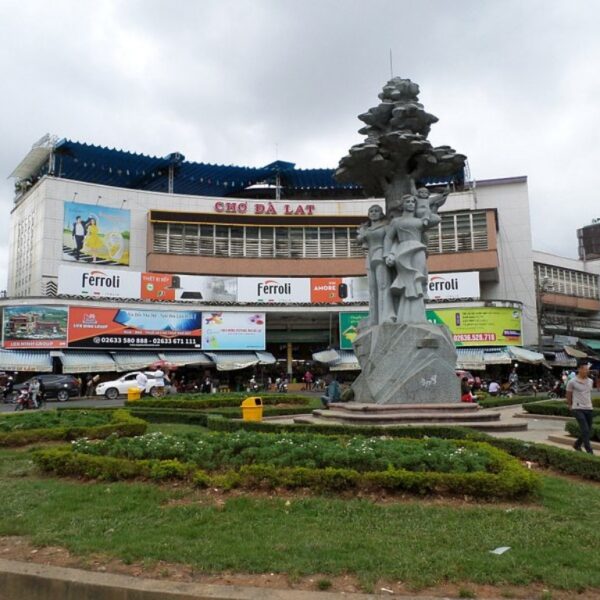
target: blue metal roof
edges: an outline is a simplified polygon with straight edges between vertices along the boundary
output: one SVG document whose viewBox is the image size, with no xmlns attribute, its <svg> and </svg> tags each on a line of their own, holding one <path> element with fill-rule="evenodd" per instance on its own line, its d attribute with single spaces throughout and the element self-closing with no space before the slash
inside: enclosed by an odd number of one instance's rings
<svg viewBox="0 0 600 600">
<path fill-rule="evenodd" d="M 274 184 L 278 175 L 283 190 L 305 191 L 328 190 L 353 190 L 355 196 L 362 186 L 350 183 L 339 184 L 334 178 L 335 169 L 296 169 L 293 162 L 276 161 L 261 168 L 189 162 L 179 153 L 173 153 L 163 157 L 150 156 L 62 139 L 54 145 L 54 171 L 52 175 L 74 180 L 111 186 L 160 192 L 168 192 L 169 168 L 173 166 L 173 193 L 206 196 L 236 196 L 251 185 L 264 182 Z M 440 183 L 454 182 L 460 185 L 464 182 L 464 175 L 462 171 Z M 48 163 L 44 163 L 37 177 L 48 174 Z"/>
</svg>

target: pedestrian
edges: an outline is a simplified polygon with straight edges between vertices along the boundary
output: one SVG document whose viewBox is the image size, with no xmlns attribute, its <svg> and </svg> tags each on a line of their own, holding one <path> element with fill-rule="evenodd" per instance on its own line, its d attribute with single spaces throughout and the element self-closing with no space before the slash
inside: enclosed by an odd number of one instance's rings
<svg viewBox="0 0 600 600">
<path fill-rule="evenodd" d="M 39 408 L 38 398 L 40 391 L 40 384 L 39 379 L 34 379 L 30 385 L 30 392 L 31 402 L 34 408 Z"/>
<path fill-rule="evenodd" d="M 589 376 L 590 364 L 585 360 L 581 360 L 578 364 L 576 376 L 568 381 L 566 391 L 566 398 L 568 406 L 579 425 L 580 433 L 573 446 L 576 451 L 582 451 L 582 445 L 589 454 L 593 454 L 593 451 L 590 440 L 592 431 L 593 413 L 593 407 L 591 399 L 591 392 L 593 383 Z"/>
<path fill-rule="evenodd" d="M 4 402 L 9 402 L 14 388 L 14 378 L 11 376 L 9 376 L 3 393 L 3 398 Z"/>
<path fill-rule="evenodd" d="M 86 388 L 85 393 L 86 397 L 91 397 L 93 396 L 94 388 L 93 375 L 89 374 L 86 379 Z"/>
<path fill-rule="evenodd" d="M 474 398 L 471 391 L 471 387 L 468 382 L 468 376 L 463 376 L 461 382 L 461 402 L 474 402 Z"/>
<path fill-rule="evenodd" d="M 164 396 L 165 388 L 165 379 L 164 381 L 165 375 L 160 367 L 154 371 L 153 376 L 155 380 L 156 393 L 156 397 L 160 397 Z"/>
<path fill-rule="evenodd" d="M 137 386 L 140 390 L 140 397 L 141 397 L 145 394 L 148 382 L 148 379 L 144 372 L 139 372 L 136 376 L 136 384 Z"/>
<path fill-rule="evenodd" d="M 488 391 L 491 396 L 498 396 L 499 393 L 501 388 L 497 381 L 493 380 L 492 380 L 489 385 L 488 387 Z"/>
<path fill-rule="evenodd" d="M 210 377 L 206 376 L 201 386 L 201 393 L 211 394 L 212 390 L 212 381 Z"/>
<path fill-rule="evenodd" d="M 307 391 L 311 391 L 313 386 L 313 375 L 311 371 L 307 370 L 303 377 L 305 384 L 305 390 Z"/>
<path fill-rule="evenodd" d="M 42 379 L 43 378 L 38 378 L 39 386 L 39 406 L 41 407 L 45 406 L 46 402 L 46 390 L 45 385 Z"/>
<path fill-rule="evenodd" d="M 327 376 L 328 382 L 327 387 L 324 395 L 320 398 L 324 408 L 328 408 L 331 403 L 339 402 L 341 397 L 341 389 L 339 384 L 334 376 L 329 375 Z"/>
</svg>

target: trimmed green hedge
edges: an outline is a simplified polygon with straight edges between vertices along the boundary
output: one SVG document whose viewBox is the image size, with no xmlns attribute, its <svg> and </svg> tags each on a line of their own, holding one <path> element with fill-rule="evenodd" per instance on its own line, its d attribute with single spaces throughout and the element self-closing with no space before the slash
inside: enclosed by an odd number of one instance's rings
<svg viewBox="0 0 600 600">
<path fill-rule="evenodd" d="M 488 395 L 484 398 L 478 400 L 478 404 L 483 408 L 491 408 L 495 407 L 516 405 L 531 402 L 537 400 L 537 401 L 542 400 L 547 397 L 546 394 L 539 394 L 537 397 L 533 396 L 516 396 L 508 397 L 492 396 Z"/>
<path fill-rule="evenodd" d="M 572 436 L 576 438 L 580 435 L 580 430 L 578 422 L 575 420 L 569 421 L 565 424 L 565 430 Z M 591 439 L 594 441 L 600 441 L 600 420 L 596 419 L 593 423 Z"/>
<path fill-rule="evenodd" d="M 544 402 L 531 404 L 524 404 L 523 408 L 530 414 L 535 414 L 556 416 L 569 417 L 574 417 L 571 411 L 568 407 L 565 400 L 549 400 Z M 600 416 L 600 408 L 594 408 L 593 413 L 595 417 Z M 597 404 L 595 400 L 593 404 Z"/>
<path fill-rule="evenodd" d="M 249 394 L 238 395 L 234 397 L 227 395 L 208 395 L 185 396 L 187 397 L 175 396 L 167 398 L 153 399 L 148 399 L 144 398 L 138 401 L 126 401 L 125 406 L 130 407 L 172 408 L 191 410 L 201 410 L 205 409 L 233 407 L 239 408 L 244 398 L 252 396 Z M 313 399 L 307 396 L 287 394 L 257 394 L 262 400 L 263 406 L 267 406 L 281 404 L 304 406 L 310 405 Z"/>
<path fill-rule="evenodd" d="M 153 480 L 176 479 L 188 480 L 201 487 L 219 487 L 228 489 L 238 487 L 249 489 L 266 488 L 309 488 L 315 491 L 339 492 L 349 490 L 401 492 L 424 494 L 470 495 L 476 497 L 510 499 L 529 497 L 538 493 L 540 488 L 539 477 L 521 466 L 519 462 L 505 453 L 484 444 L 477 444 L 491 454 L 498 471 L 494 473 L 477 472 L 466 473 L 414 472 L 401 469 L 388 469 L 384 471 L 359 472 L 352 469 L 291 467 L 277 467 L 265 465 L 249 465 L 219 473 L 209 473 L 177 460 L 134 460 L 104 456 L 95 456 L 73 452 L 70 448 L 54 448 L 38 450 L 33 455 L 35 462 L 43 471 L 62 476 L 76 476 L 104 480 L 125 480 L 139 477 Z"/>
<path fill-rule="evenodd" d="M 145 433 L 147 428 L 147 422 L 131 416 L 127 410 L 118 409 L 113 412 L 110 422 L 104 425 L 88 426 L 69 426 L 20 430 L 0 433 L 0 446 L 19 446 L 46 441 L 68 441 L 83 437 L 98 439 L 105 438 L 112 434 L 116 434 L 122 437 L 131 437 Z"/>
</svg>

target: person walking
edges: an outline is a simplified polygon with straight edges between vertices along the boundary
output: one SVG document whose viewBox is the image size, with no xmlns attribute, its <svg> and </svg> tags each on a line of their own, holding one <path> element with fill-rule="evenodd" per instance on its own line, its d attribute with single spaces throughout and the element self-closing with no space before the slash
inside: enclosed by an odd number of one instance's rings
<svg viewBox="0 0 600 600">
<path fill-rule="evenodd" d="M 40 384 L 38 379 L 34 379 L 30 385 L 30 392 L 31 402 L 34 408 L 39 408 L 38 398 L 40 391 Z"/>
<path fill-rule="evenodd" d="M 582 451 L 582 445 L 589 454 L 593 454 L 593 451 L 590 440 L 592 431 L 593 411 L 593 407 L 591 399 L 591 392 L 593 383 L 589 376 L 590 364 L 586 361 L 580 361 L 575 377 L 568 381 L 566 389 L 566 400 L 569 408 L 572 412 L 579 426 L 580 433 L 573 446 L 576 451 Z"/>
<path fill-rule="evenodd" d="M 139 389 L 140 389 L 140 397 L 143 397 L 146 391 L 146 390 L 148 383 L 148 379 L 144 372 L 139 372 L 136 376 L 136 384 Z"/>
</svg>

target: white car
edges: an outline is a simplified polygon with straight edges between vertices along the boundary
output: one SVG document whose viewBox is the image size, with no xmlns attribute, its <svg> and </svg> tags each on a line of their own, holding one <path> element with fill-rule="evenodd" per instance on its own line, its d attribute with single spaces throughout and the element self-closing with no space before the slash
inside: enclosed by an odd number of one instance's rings
<svg viewBox="0 0 600 600">
<path fill-rule="evenodd" d="M 100 396 L 104 396 L 108 399 L 112 400 L 117 399 L 119 395 L 127 395 L 129 389 L 133 387 L 137 387 L 136 377 L 141 372 L 137 371 L 126 374 L 115 380 L 106 382 L 99 383 L 96 387 L 95 394 Z M 144 372 L 148 380 L 145 391 L 145 393 L 155 397 L 159 394 L 155 378 L 153 372 Z M 165 376 L 165 393 L 170 393 L 170 384 Z"/>
</svg>

